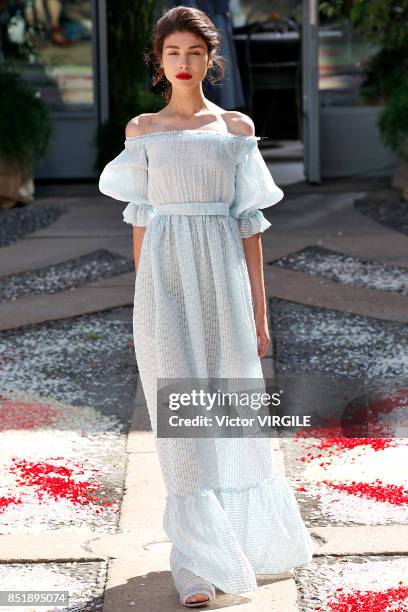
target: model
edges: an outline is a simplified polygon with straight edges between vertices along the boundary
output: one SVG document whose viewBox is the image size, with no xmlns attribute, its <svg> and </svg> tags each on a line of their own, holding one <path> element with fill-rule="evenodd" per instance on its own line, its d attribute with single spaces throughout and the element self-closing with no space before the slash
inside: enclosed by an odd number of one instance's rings
<svg viewBox="0 0 408 612">
<path fill-rule="evenodd" d="M 158 68 L 156 80 L 167 78 L 166 105 L 160 112 L 137 115 L 126 127 L 125 149 L 103 169 L 99 185 L 102 193 L 129 203 L 124 210 L 124 221 L 132 225 L 136 274 L 133 322 L 135 353 L 167 493 L 163 527 L 172 543 L 169 566 L 183 605 L 190 607 L 204 606 L 215 599 L 215 587 L 227 593 L 236 594 L 257 589 L 256 574 L 277 574 L 310 562 L 313 554 L 312 540 L 304 524 L 293 491 L 274 463 L 271 438 L 157 438 L 157 378 L 263 378 L 261 360 L 269 343 L 260 235 L 271 226 L 260 210 L 280 202 L 284 193 L 277 187 L 261 155 L 252 120 L 241 112 L 226 111 L 203 97 L 202 81 L 213 67 L 223 68 L 219 32 L 204 11 L 180 5 L 171 9 L 158 20 L 153 31 L 153 56 Z"/>
</svg>

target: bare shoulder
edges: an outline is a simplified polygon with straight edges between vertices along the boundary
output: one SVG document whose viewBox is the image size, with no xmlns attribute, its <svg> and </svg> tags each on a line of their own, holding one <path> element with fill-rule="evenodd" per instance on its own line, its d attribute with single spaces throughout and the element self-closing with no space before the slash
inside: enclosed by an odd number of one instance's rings
<svg viewBox="0 0 408 612">
<path fill-rule="evenodd" d="M 143 113 L 133 118 L 127 123 L 125 131 L 126 137 L 137 137 L 149 132 L 149 127 L 151 124 L 151 120 L 153 116 L 153 113 Z"/>
<path fill-rule="evenodd" d="M 227 123 L 228 129 L 232 134 L 246 136 L 251 136 L 255 135 L 255 127 L 253 122 L 251 118 L 243 113 L 239 111 L 228 111 L 224 113 L 223 117 L 226 123 Z"/>
</svg>

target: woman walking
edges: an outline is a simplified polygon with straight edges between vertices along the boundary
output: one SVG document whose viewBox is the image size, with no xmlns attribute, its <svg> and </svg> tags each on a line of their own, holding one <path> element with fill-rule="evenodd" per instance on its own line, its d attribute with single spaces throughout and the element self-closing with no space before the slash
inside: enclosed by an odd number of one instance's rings
<svg viewBox="0 0 408 612">
<path fill-rule="evenodd" d="M 167 493 L 163 527 L 171 541 L 170 568 L 182 604 L 189 607 L 205 606 L 215 599 L 215 588 L 235 594 L 257 589 L 256 574 L 276 574 L 310 562 L 313 552 L 312 540 L 302 520 L 292 489 L 275 466 L 270 438 L 157 438 L 157 379 L 204 378 L 263 378 L 261 360 L 269 344 L 262 262 L 261 233 L 271 226 L 260 210 L 278 203 L 283 197 L 260 154 L 252 120 L 241 112 L 226 111 L 203 97 L 202 81 L 215 65 L 223 72 L 219 32 L 205 13 L 196 8 L 176 6 L 160 17 L 153 31 L 153 56 L 158 68 L 155 82 L 167 78 L 166 106 L 158 112 L 139 115 L 126 125 L 125 149 L 106 166 L 100 178 L 100 191 L 128 204 L 124 210 L 124 221 L 132 225 L 136 274 L 133 322 L 135 352 Z"/>
</svg>

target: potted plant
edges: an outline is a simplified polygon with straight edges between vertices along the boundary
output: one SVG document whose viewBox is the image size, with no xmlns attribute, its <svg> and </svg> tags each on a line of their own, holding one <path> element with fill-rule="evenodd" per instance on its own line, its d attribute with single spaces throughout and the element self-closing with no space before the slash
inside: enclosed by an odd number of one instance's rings
<svg viewBox="0 0 408 612">
<path fill-rule="evenodd" d="M 16 202 L 29 203 L 33 198 L 34 189 L 33 176 L 33 163 L 35 155 L 43 156 L 47 153 L 50 141 L 51 131 L 51 123 L 49 113 L 39 94 L 35 91 L 12 69 L 2 65 L 0 69 L 0 141 L 0 207 L 7 208 L 14 206 Z"/>
<path fill-rule="evenodd" d="M 392 187 L 401 188 L 403 199 L 408 200 L 408 77 L 407 73 L 408 67 L 405 62 L 405 73 L 401 75 L 400 81 L 396 83 L 392 92 L 388 97 L 386 105 L 379 119 L 379 128 L 383 138 L 384 143 L 398 154 L 398 158 L 395 171 L 392 180 Z"/>
<path fill-rule="evenodd" d="M 392 186 L 402 188 L 403 196 L 408 199 L 408 30 L 407 26 L 408 16 L 408 4 L 397 0 L 391 3 L 387 0 L 354 0 L 351 4 L 349 0 L 334 0 L 334 2 L 321 2 L 320 9 L 328 15 L 338 14 L 342 17 L 349 16 L 351 28 L 357 33 L 361 34 L 370 43 L 379 46 L 379 51 L 369 60 L 365 73 L 365 78 L 359 90 L 359 98 L 367 105 L 383 105 L 377 123 L 382 143 L 398 155 L 397 167 L 392 180 Z"/>
</svg>

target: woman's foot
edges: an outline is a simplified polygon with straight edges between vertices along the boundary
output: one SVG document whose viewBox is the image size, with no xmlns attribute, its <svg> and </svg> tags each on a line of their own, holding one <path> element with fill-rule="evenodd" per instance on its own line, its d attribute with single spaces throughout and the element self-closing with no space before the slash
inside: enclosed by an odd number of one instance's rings
<svg viewBox="0 0 408 612">
<path fill-rule="evenodd" d="M 208 602 L 209 600 L 209 596 L 201 593 L 196 593 L 198 594 L 192 595 L 185 600 L 185 603 L 189 603 Z"/>
<path fill-rule="evenodd" d="M 210 604 L 215 598 L 215 589 L 212 583 L 199 576 L 194 576 L 185 586 L 180 596 L 181 603 L 187 607 L 202 607 Z"/>
</svg>

